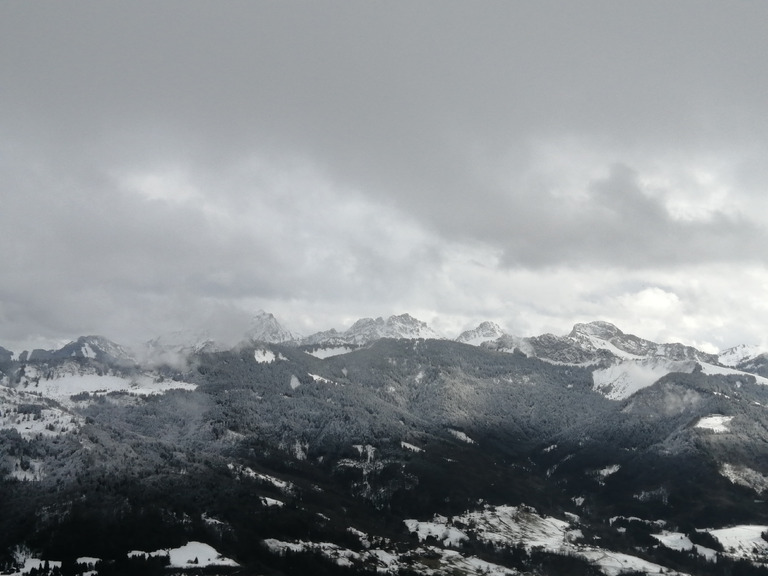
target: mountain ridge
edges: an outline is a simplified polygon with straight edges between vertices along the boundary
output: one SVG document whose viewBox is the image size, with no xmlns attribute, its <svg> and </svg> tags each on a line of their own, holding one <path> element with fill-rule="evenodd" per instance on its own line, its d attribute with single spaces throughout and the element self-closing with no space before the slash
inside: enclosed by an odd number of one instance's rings
<svg viewBox="0 0 768 576">
<path fill-rule="evenodd" d="M 702 352 L 694 347 L 678 343 L 657 343 L 622 331 L 610 322 L 598 320 L 586 323 L 576 323 L 567 335 L 560 336 L 549 334 L 522 337 L 508 334 L 496 323 L 484 320 L 476 328 L 463 331 L 454 341 L 477 346 L 486 346 L 499 351 L 511 351 L 518 349 L 525 354 L 551 361 L 586 365 L 603 363 L 619 358 L 625 360 L 658 357 L 680 362 L 687 360 L 734 368 L 757 361 L 761 366 L 768 361 L 768 352 L 758 346 L 742 344 L 714 354 Z M 285 328 L 273 314 L 260 310 L 252 318 L 248 328 L 241 338 L 241 344 L 247 342 L 323 347 L 338 346 L 358 347 L 368 345 L 381 338 L 411 339 L 444 338 L 425 323 L 406 313 L 385 318 L 360 318 L 343 332 L 333 328 L 306 336 L 299 335 Z M 18 358 L 26 360 L 65 356 L 84 357 L 92 353 L 126 362 L 135 362 L 137 357 L 159 358 L 220 351 L 233 347 L 216 341 L 207 330 L 196 332 L 176 332 L 156 337 L 146 343 L 142 354 L 134 354 L 122 346 L 100 336 L 82 336 L 59 349 L 23 351 Z M 10 359 L 16 354 L 3 348 L 0 352 L 0 359 Z"/>
<path fill-rule="evenodd" d="M 652 573 L 723 574 L 739 548 L 729 543 L 717 556 L 715 539 L 706 542 L 708 561 L 682 553 L 673 556 L 653 538 L 671 533 L 704 542 L 698 530 L 748 525 L 757 535 L 768 526 L 768 511 L 753 502 L 767 495 L 768 387 L 745 373 L 708 374 L 707 358 L 626 335 L 613 325 L 577 325 L 568 336 L 499 337 L 513 349 L 497 350 L 493 340 L 474 345 L 447 339 L 378 337 L 329 357 L 314 356 L 312 347 L 291 342 L 248 341 L 223 350 L 204 348 L 192 352 L 192 361 L 179 367 L 109 366 L 91 353 L 96 340 L 68 343 L 70 353 L 0 365 L 0 475 L 4 483 L 0 552 L 23 543 L 52 559 L 74 555 L 112 559 L 136 550 L 174 549 L 187 541 L 206 542 L 253 573 L 314 574 L 323 561 L 342 563 L 348 573 L 363 573 L 374 564 L 394 574 L 433 573 L 435 566 L 473 576 L 519 574 L 618 574 L 604 559 L 622 557 L 620 568 L 645 567 Z M 540 571 L 538 566 L 564 551 L 581 559 L 581 566 Z M 639 387 L 610 373 L 645 369 L 655 380 Z M 379 334 L 385 319 L 362 319 L 354 334 Z M 499 518 L 507 528 L 507 536 L 492 527 Z M 422 327 L 403 317 L 391 324 Z"/>
</svg>

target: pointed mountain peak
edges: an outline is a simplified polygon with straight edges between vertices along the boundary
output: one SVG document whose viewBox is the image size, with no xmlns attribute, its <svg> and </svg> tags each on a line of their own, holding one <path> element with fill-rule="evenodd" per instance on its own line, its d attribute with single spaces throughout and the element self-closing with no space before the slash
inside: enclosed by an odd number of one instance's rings
<svg viewBox="0 0 768 576">
<path fill-rule="evenodd" d="M 403 314 L 390 316 L 387 320 L 385 325 L 389 334 L 385 337 L 404 338 L 439 338 L 441 337 L 424 322 L 419 320 L 409 314 L 405 313 Z"/>
<path fill-rule="evenodd" d="M 723 350 L 719 353 L 718 358 L 721 364 L 732 367 L 756 358 L 762 354 L 766 354 L 766 349 L 758 345 L 742 344 Z"/>
<path fill-rule="evenodd" d="M 51 360 L 59 360 L 73 358 L 91 359 L 100 362 L 115 364 L 130 364 L 135 362 L 135 358 L 125 348 L 106 338 L 101 336 L 89 335 L 91 336 L 82 336 L 57 350 L 46 350 L 36 349 L 29 354 L 28 360 L 46 361 Z"/>
<path fill-rule="evenodd" d="M 273 314 L 260 310 L 252 317 L 248 331 L 244 334 L 249 340 L 267 343 L 281 343 L 296 340 L 297 336 L 283 327 Z"/>
<path fill-rule="evenodd" d="M 569 336 L 574 337 L 580 335 L 591 337 L 595 337 L 604 340 L 609 340 L 615 337 L 625 335 L 622 331 L 612 323 L 604 321 L 594 321 L 587 323 L 579 323 L 575 324 Z"/>
<path fill-rule="evenodd" d="M 496 323 L 488 321 L 483 321 L 476 328 L 464 331 L 456 339 L 456 341 L 472 345 L 479 345 L 485 342 L 499 339 L 506 334 L 502 328 Z"/>
</svg>

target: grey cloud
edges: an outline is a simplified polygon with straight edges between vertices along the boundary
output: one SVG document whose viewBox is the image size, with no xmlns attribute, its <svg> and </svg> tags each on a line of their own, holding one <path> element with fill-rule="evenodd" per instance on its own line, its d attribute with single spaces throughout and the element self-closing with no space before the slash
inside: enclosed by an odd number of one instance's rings
<svg viewBox="0 0 768 576">
<path fill-rule="evenodd" d="M 708 219 L 676 221 L 644 180 L 655 165 L 671 166 L 680 149 L 692 158 L 735 156 L 732 195 L 746 205 L 762 198 L 765 180 L 760 151 L 765 149 L 768 38 L 763 34 L 768 5 L 699 2 L 465 3 L 227 2 L 81 2 L 3 3 L 0 7 L 0 181 L 3 190 L 0 225 L 2 280 L 0 288 L 4 324 L 63 333 L 72 325 L 87 328 L 101 315 L 117 326 L 128 320 L 113 309 L 151 310 L 152 316 L 183 319 L 183 308 L 226 309 L 261 300 L 318 302 L 336 311 L 346 303 L 385 302 L 400 313 L 413 301 L 425 302 L 435 277 L 449 277 L 452 245 L 481 246 L 500 256 L 499 278 L 514 269 L 595 268 L 651 269 L 738 260 L 764 266 L 765 218 L 760 210 L 715 213 Z M 537 153 L 540 144 L 565 138 L 594 147 L 594 167 L 574 195 L 561 195 L 562 180 Z M 149 201 L 126 189 L 126 177 L 170 172 L 183 173 L 200 197 L 182 202 Z"/>
<path fill-rule="evenodd" d="M 765 262 L 764 255 L 753 249 L 766 241 L 764 230 L 744 219 L 717 214 L 707 221 L 680 221 L 673 218 L 659 200 L 651 197 L 641 190 L 636 173 L 625 166 L 613 166 L 607 178 L 591 183 L 589 201 L 585 203 L 556 202 L 542 193 L 546 214 L 532 212 L 527 206 L 536 204 L 538 199 L 531 197 L 514 212 L 527 219 L 533 216 L 524 235 L 514 236 L 506 245 L 505 258 L 510 265 L 521 264 L 530 266 L 569 263 L 576 266 L 598 264 L 629 268 L 664 267 L 705 262 L 724 262 L 741 259 Z"/>
</svg>

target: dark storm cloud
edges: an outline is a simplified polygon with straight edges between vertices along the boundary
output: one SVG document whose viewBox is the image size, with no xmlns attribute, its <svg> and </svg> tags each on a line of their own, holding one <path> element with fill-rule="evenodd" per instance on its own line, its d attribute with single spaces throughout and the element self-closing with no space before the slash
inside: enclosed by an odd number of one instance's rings
<svg viewBox="0 0 768 576">
<path fill-rule="evenodd" d="M 19 339 L 24 331 L 65 333 L 76 319 L 78 329 L 122 326 L 121 308 L 144 310 L 170 323 L 184 314 L 170 303 L 189 300 L 188 309 L 276 299 L 325 302 L 330 308 L 373 301 L 391 307 L 441 299 L 446 307 L 455 289 L 456 262 L 471 262 L 478 245 L 488 252 L 482 270 L 497 267 L 500 292 L 507 271 L 589 267 L 649 271 L 732 262 L 765 266 L 764 197 L 768 78 L 764 29 L 768 5 L 700 2 L 466 3 L 227 2 L 4 3 L 0 8 L 0 161 L 3 192 L 0 222 L 3 242 L 0 317 Z M 442 281 L 444 293 L 428 296 Z"/>
</svg>

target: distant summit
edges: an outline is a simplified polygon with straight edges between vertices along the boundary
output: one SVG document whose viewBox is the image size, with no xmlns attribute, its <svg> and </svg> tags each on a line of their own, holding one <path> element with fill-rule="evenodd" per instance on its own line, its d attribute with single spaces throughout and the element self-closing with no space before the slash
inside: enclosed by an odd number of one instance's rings
<svg viewBox="0 0 768 576">
<path fill-rule="evenodd" d="M 474 329 L 468 330 L 461 333 L 455 340 L 459 342 L 472 345 L 479 345 L 485 342 L 496 340 L 506 334 L 497 323 L 488 321 L 484 321 Z"/>
<path fill-rule="evenodd" d="M 291 342 L 296 341 L 299 337 L 283 327 L 278 321 L 273 314 L 260 310 L 252 318 L 250 326 L 245 335 L 245 339 L 256 342 L 273 343 L 273 344 Z"/>
<path fill-rule="evenodd" d="M 305 345 L 329 345 L 338 346 L 343 345 L 362 346 L 382 338 L 409 339 L 438 339 L 442 337 L 425 323 L 406 313 L 404 314 L 391 316 L 385 320 L 381 317 L 375 319 L 369 318 L 363 318 L 355 322 L 345 333 L 332 330 L 316 333 L 302 340 L 301 343 Z"/>
<path fill-rule="evenodd" d="M 74 358 L 91 359 L 108 364 L 126 365 L 135 363 L 135 358 L 126 349 L 106 338 L 92 335 L 93 336 L 83 336 L 57 350 L 50 350 L 36 349 L 29 353 L 22 353 L 23 359 L 40 361 L 69 359 Z"/>
<path fill-rule="evenodd" d="M 207 329 L 198 331 L 175 331 L 154 338 L 146 343 L 143 351 L 150 363 L 167 363 L 171 365 L 177 364 L 190 355 L 206 352 L 216 352 L 225 349 L 213 339 Z"/>
</svg>

